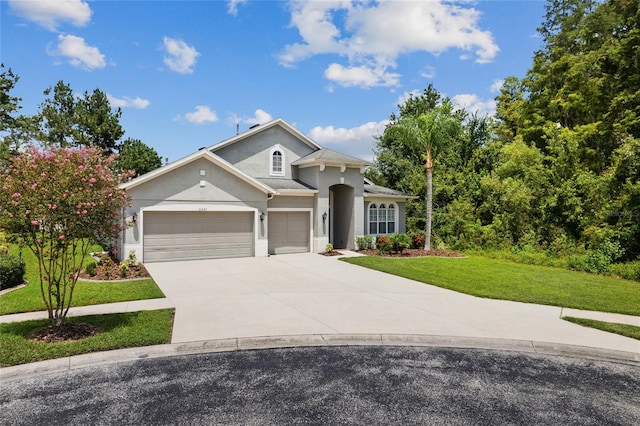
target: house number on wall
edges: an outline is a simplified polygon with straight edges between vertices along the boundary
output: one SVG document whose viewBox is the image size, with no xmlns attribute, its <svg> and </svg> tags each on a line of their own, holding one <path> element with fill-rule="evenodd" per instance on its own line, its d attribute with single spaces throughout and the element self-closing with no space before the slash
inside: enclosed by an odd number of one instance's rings
<svg viewBox="0 0 640 426">
<path fill-rule="evenodd" d="M 207 208 L 205 207 L 201 207 L 200 206 L 199 211 L 207 211 Z"/>
</svg>

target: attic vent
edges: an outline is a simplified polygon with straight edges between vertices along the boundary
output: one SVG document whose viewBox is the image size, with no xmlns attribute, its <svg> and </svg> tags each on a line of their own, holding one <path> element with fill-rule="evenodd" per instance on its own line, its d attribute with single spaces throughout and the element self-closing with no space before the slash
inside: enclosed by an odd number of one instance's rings
<svg viewBox="0 0 640 426">
<path fill-rule="evenodd" d="M 249 127 L 251 128 L 248 129 L 253 129 L 260 126 L 260 124 L 255 124 Z"/>
<path fill-rule="evenodd" d="M 200 146 L 199 151 L 202 150 L 204 150 L 208 147 L 201 147 Z"/>
</svg>

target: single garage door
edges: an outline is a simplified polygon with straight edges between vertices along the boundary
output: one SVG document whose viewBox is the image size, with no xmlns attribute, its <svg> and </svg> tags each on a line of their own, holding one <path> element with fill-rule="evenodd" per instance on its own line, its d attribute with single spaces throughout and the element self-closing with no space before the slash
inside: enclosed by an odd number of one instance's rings
<svg viewBox="0 0 640 426">
<path fill-rule="evenodd" d="M 254 255 L 254 234 L 253 230 L 254 218 L 254 212 L 144 212 L 144 262 L 225 258 L 236 257 L 249 257 Z"/>
<path fill-rule="evenodd" d="M 268 250 L 269 254 L 301 253 L 309 251 L 310 225 L 310 214 L 307 212 L 268 212 Z"/>
</svg>

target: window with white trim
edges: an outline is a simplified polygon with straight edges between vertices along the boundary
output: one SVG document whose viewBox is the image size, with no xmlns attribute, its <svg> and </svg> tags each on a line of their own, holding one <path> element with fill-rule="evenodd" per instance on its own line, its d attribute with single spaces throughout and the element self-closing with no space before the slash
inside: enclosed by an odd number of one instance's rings
<svg viewBox="0 0 640 426">
<path fill-rule="evenodd" d="M 397 228 L 396 224 L 397 220 L 396 215 L 397 209 L 395 204 L 391 203 L 387 205 L 383 203 L 380 204 L 372 203 L 368 206 L 369 210 L 368 216 L 369 218 L 369 234 L 376 235 L 397 233 L 396 227 Z"/>
<path fill-rule="evenodd" d="M 284 169 L 284 154 L 282 150 L 278 148 L 274 148 L 271 152 L 270 159 L 270 175 L 277 176 L 285 176 Z"/>
</svg>

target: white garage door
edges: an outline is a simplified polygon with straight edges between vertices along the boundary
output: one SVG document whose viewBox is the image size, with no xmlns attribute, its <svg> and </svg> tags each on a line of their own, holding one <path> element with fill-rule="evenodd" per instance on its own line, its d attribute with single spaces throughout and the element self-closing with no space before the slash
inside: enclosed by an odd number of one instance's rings
<svg viewBox="0 0 640 426">
<path fill-rule="evenodd" d="M 236 257 L 249 257 L 254 255 L 254 236 L 253 231 L 254 213 L 250 212 L 144 212 L 144 262 L 225 258 Z"/>
<path fill-rule="evenodd" d="M 307 212 L 268 212 L 268 250 L 269 254 L 301 253 L 309 251 L 310 225 L 310 214 Z"/>
</svg>

